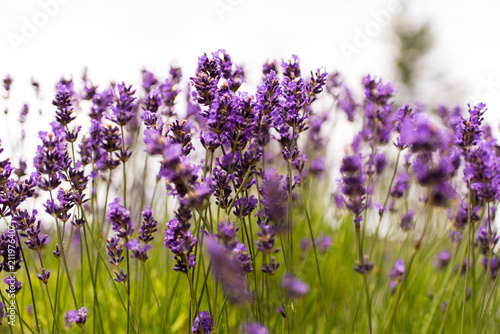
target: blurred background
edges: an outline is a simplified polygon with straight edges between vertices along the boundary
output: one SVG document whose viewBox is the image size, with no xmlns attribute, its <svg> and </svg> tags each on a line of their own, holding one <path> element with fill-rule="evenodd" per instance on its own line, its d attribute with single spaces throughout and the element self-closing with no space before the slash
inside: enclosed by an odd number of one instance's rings
<svg viewBox="0 0 500 334">
<path fill-rule="evenodd" d="M 35 78 L 40 84 L 42 97 L 39 108 L 49 112 L 55 84 L 62 76 L 79 80 L 86 66 L 93 82 L 104 87 L 111 81 L 124 81 L 128 84 L 140 85 L 141 69 L 145 68 L 160 75 L 166 75 L 172 63 L 182 67 L 185 81 L 195 73 L 198 55 L 225 48 L 237 64 L 244 64 L 248 82 L 246 88 L 252 92 L 260 82 L 262 64 L 267 60 L 289 58 L 293 53 L 300 57 L 304 74 L 321 66 L 329 72 L 337 70 L 357 95 L 362 95 L 361 78 L 368 73 L 395 83 L 398 93 L 396 103 L 420 103 L 432 109 L 441 104 L 466 108 L 467 103 L 486 102 L 489 108 L 486 118 L 495 129 L 499 125 L 500 89 L 500 50 L 496 32 L 500 31 L 499 11 L 500 3 L 493 1 L 397 1 L 393 0 L 371 1 L 312 0 L 307 2 L 295 0 L 189 0 L 182 1 L 138 0 L 30 0 L 18 1 L 0 0 L 0 75 L 3 80 L 8 73 L 13 78 L 11 99 L 0 99 L 0 108 L 11 110 L 9 117 L 1 119 L 4 124 L 17 117 L 24 104 L 35 98 L 30 79 Z M 9 128 L 2 125 L 2 141 L 7 141 Z M 33 129 L 38 131 L 40 124 L 37 120 Z"/>
</svg>

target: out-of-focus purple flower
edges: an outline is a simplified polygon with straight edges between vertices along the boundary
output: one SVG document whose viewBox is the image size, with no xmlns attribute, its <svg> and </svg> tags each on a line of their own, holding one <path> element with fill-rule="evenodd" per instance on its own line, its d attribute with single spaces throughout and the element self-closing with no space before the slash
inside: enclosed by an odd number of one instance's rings
<svg viewBox="0 0 500 334">
<path fill-rule="evenodd" d="M 455 142 L 462 150 L 464 154 L 466 160 L 468 160 L 468 154 L 471 148 L 477 144 L 481 139 L 482 129 L 481 125 L 483 120 L 483 116 L 486 110 L 486 104 L 480 103 L 472 108 L 468 104 L 469 112 L 469 117 L 466 119 L 461 116 L 460 122 L 457 126 L 456 131 L 456 137 Z"/>
<path fill-rule="evenodd" d="M 429 121 L 424 115 L 417 114 L 412 118 L 408 118 L 403 121 L 401 125 L 401 143 L 404 145 L 410 146 L 413 152 L 426 151 L 434 151 L 445 142 L 443 134 L 437 126 Z"/>
<path fill-rule="evenodd" d="M 78 310 L 76 310 L 68 311 L 65 315 L 65 320 L 69 323 L 74 323 L 81 327 L 85 325 L 87 316 L 87 310 L 84 306 Z"/>
<path fill-rule="evenodd" d="M 243 304 L 250 300 L 250 294 L 246 289 L 240 264 L 237 257 L 234 256 L 233 252 L 227 250 L 227 248 L 220 245 L 218 243 L 214 238 L 207 238 L 205 241 L 206 248 L 209 255 L 212 260 L 213 273 L 216 279 L 221 282 L 224 288 L 229 295 L 229 299 L 234 303 Z"/>
<path fill-rule="evenodd" d="M 469 211 L 468 213 L 469 206 L 468 202 L 464 201 L 462 201 L 456 214 L 454 221 L 454 227 L 460 230 L 461 230 L 467 225 L 469 217 Z M 470 213 L 471 218 L 471 223 L 475 223 L 475 222 L 479 221 L 480 217 L 479 218 L 478 211 L 481 209 L 478 207 L 472 207 L 472 211 Z"/>
<path fill-rule="evenodd" d="M 497 276 L 500 269 L 500 257 L 498 256 L 494 256 L 491 258 L 490 267 L 490 271 L 491 279 L 494 280 L 495 280 Z M 488 267 L 488 257 L 484 257 L 482 261 L 484 267 L 486 271 Z"/>
<path fill-rule="evenodd" d="M 246 334 L 270 334 L 270 332 L 268 328 L 261 324 L 257 323 L 245 323 L 241 328 L 242 332 Z"/>
<path fill-rule="evenodd" d="M 391 186 L 390 195 L 395 198 L 400 198 L 404 196 L 410 185 L 409 178 L 407 174 L 405 173 L 400 173 L 396 178 L 392 187 Z"/>
<path fill-rule="evenodd" d="M 299 248 L 301 252 L 302 253 L 306 253 L 311 248 L 312 244 L 310 240 L 310 238 L 302 238 L 300 244 Z"/>
<path fill-rule="evenodd" d="M 272 169 L 264 173 L 262 183 L 259 189 L 261 196 L 261 203 L 264 209 L 264 212 L 267 217 L 278 226 L 282 226 L 285 222 L 288 214 L 287 209 L 287 191 L 285 182 L 283 182 L 283 176 L 277 173 L 276 169 Z"/>
<path fill-rule="evenodd" d="M 252 262 L 251 257 L 246 247 L 243 243 L 237 243 L 237 244 L 232 251 L 234 255 L 235 254 L 239 264 L 240 270 L 242 274 L 246 274 L 252 272 L 253 270 Z"/>
<path fill-rule="evenodd" d="M 309 170 L 311 174 L 317 177 L 322 177 L 324 173 L 325 169 L 325 163 L 324 158 L 320 157 L 312 160 L 309 167 Z"/>
<path fill-rule="evenodd" d="M 41 282 L 42 281 L 45 284 L 47 284 L 50 276 L 50 270 L 46 270 L 45 268 L 41 268 L 41 274 L 37 274 L 37 276 Z"/>
<path fill-rule="evenodd" d="M 443 269 L 450 263 L 451 257 L 451 253 L 445 250 L 443 250 L 438 254 L 434 263 L 434 267 L 441 269 Z"/>
<path fill-rule="evenodd" d="M 316 246 L 320 255 L 323 255 L 327 251 L 330 246 L 332 242 L 332 237 L 330 236 L 325 236 L 324 232 L 321 232 L 319 236 L 315 241 Z"/>
<path fill-rule="evenodd" d="M 404 231 L 407 232 L 413 227 L 414 223 L 414 212 L 412 211 L 408 211 L 401 216 L 399 224 L 400 228 Z"/>
<path fill-rule="evenodd" d="M 256 207 L 258 203 L 258 200 L 252 195 L 249 197 L 243 197 L 235 201 L 234 207 L 235 207 L 234 211 L 233 212 L 236 217 L 241 218 L 245 217 L 251 214 L 252 212 Z"/>
<path fill-rule="evenodd" d="M 158 83 L 158 81 L 153 73 L 144 69 L 143 71 L 142 69 L 142 86 L 145 90 L 146 92 L 150 92 L 152 87 Z"/>
<path fill-rule="evenodd" d="M 0 325 L 7 316 L 8 314 L 7 308 L 7 305 L 3 304 L 0 300 Z"/>
<path fill-rule="evenodd" d="M 142 216 L 142 221 L 139 228 L 138 232 L 138 236 L 139 240 L 144 241 L 142 242 L 148 243 L 152 241 L 154 237 L 154 235 L 157 231 L 157 227 L 158 223 L 153 217 L 154 211 L 148 206 L 145 210 L 141 212 Z"/>
<path fill-rule="evenodd" d="M 14 294 L 18 294 L 22 288 L 22 283 L 17 278 L 13 276 L 8 276 L 10 277 L 7 277 L 3 280 L 6 285 L 8 285 L 8 287 L 5 291 L 9 294 L 13 292 Z"/>
<path fill-rule="evenodd" d="M 208 311 L 203 311 L 198 314 L 200 315 L 195 318 L 195 319 L 192 326 L 191 333 L 200 334 L 210 334 L 212 331 L 213 326 L 212 325 L 212 319 Z"/>
<path fill-rule="evenodd" d="M 477 197 L 482 200 L 489 202 L 498 200 L 500 193 L 500 160 L 496 153 L 495 144 L 491 141 L 481 141 L 475 148 L 475 149 L 469 152 L 468 159 L 464 171 L 465 179 L 467 182 L 471 182 L 471 189 L 475 191 Z"/>
<path fill-rule="evenodd" d="M 396 260 L 392 269 L 389 274 L 391 281 L 390 286 L 391 284 L 391 291 L 393 294 L 397 285 L 401 280 L 404 276 L 406 269 L 404 265 L 404 263 L 402 259 L 397 259 L 399 260 Z"/>
<path fill-rule="evenodd" d="M 194 248 L 197 244 L 197 238 L 194 238 L 190 231 L 186 229 L 180 224 L 178 219 L 172 219 L 167 224 L 167 228 L 165 231 L 164 243 L 166 248 L 170 249 L 175 256 L 176 264 L 173 270 L 185 273 L 187 273 L 190 267 L 194 267 L 196 264 L 194 252 Z"/>
<path fill-rule="evenodd" d="M 96 93 L 92 98 L 92 105 L 91 110 L 89 115 L 92 119 L 100 122 L 105 111 L 111 106 L 114 101 L 114 96 L 112 88 Z"/>
<path fill-rule="evenodd" d="M 147 251 L 152 247 L 150 244 L 146 244 L 142 247 L 141 245 L 137 239 L 132 239 L 123 244 L 123 245 L 132 252 L 132 253 L 131 257 L 139 260 L 143 262 L 145 262 L 148 258 Z"/>
<path fill-rule="evenodd" d="M 287 316 L 284 310 L 284 307 L 283 302 L 280 306 L 280 307 L 277 308 L 276 313 L 280 313 L 284 319 L 287 319 Z"/>
<path fill-rule="evenodd" d="M 26 120 L 29 112 L 29 105 L 25 103 L 22 108 L 21 111 L 19 119 L 19 121 L 21 124 L 25 123 Z"/>
<path fill-rule="evenodd" d="M 372 270 L 374 265 L 368 261 L 368 255 L 364 255 L 363 262 L 364 263 L 360 263 L 357 259 L 356 264 L 353 268 L 354 270 L 362 275 L 368 275 L 368 273 Z"/>
<path fill-rule="evenodd" d="M 286 273 L 282 280 L 282 285 L 285 290 L 286 295 L 293 299 L 302 297 L 309 292 L 310 288 L 308 284 L 295 277 L 291 273 Z"/>
</svg>

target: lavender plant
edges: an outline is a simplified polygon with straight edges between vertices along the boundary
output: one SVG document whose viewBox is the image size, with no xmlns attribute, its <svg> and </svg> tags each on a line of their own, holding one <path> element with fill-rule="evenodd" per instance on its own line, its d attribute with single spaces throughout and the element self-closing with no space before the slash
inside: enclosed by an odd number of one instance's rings
<svg viewBox="0 0 500 334">
<path fill-rule="evenodd" d="M 84 332 L 95 333 L 237 333 L 430 332 L 498 332 L 499 294 L 497 284 L 500 261 L 495 217 L 500 195 L 500 152 L 492 129 L 484 120 L 486 105 L 469 106 L 466 113 L 459 107 L 438 106 L 436 114 L 431 106 L 395 105 L 396 90 L 391 83 L 367 74 L 360 82 L 359 95 L 345 83 L 339 72 L 328 73 L 322 68 L 304 71 L 297 55 L 281 61 L 270 60 L 263 64 L 261 81 L 245 92 L 246 70 L 223 49 L 199 56 L 196 72 L 187 80 L 176 66 L 163 78 L 144 68 L 140 84 L 112 83 L 103 87 L 95 85 L 86 69 L 80 80 L 61 78 L 52 92 L 33 79 L 31 85 L 40 101 L 44 92 L 54 96 L 50 112 L 51 122 L 39 129 L 36 149 L 16 151 L 18 141 L 29 147 L 31 132 L 21 132 L 19 138 L 9 137 L 0 164 L 0 213 L 4 227 L 0 236 L 1 269 L 6 288 L 0 294 L 0 322 L 5 332 L 58 333 Z M 41 117 L 25 102 L 13 122 L 6 112 L 4 125 L 17 122 L 23 130 L 27 120 Z M 13 77 L 6 75 L 3 80 L 4 101 L 18 93 Z M 350 139 L 338 135 L 344 122 L 351 122 L 357 133 Z M 344 156 L 332 151 L 330 142 L 343 140 L 346 146 Z"/>
</svg>

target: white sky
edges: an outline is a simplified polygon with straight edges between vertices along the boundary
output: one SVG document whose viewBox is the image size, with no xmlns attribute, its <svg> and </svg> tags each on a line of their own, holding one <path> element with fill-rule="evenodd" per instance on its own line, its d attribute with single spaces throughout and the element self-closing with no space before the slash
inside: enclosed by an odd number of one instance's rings
<svg viewBox="0 0 500 334">
<path fill-rule="evenodd" d="M 9 107 L 17 113 L 23 102 L 33 98 L 29 84 L 32 75 L 40 81 L 47 100 L 44 104 L 49 108 L 53 85 L 61 75 L 79 77 L 84 66 L 89 66 L 89 74 L 93 81 L 104 86 L 110 80 L 139 83 L 140 69 L 144 67 L 162 73 L 167 71 L 170 63 L 174 61 L 183 68 L 185 79 L 193 74 L 198 55 L 224 47 L 237 63 L 245 63 L 250 86 L 258 84 L 262 63 L 268 59 L 288 58 L 292 53 L 300 56 L 304 71 L 322 66 L 330 70 L 339 69 L 353 88 L 358 88 L 361 76 L 370 73 L 393 81 L 392 61 L 395 53 L 391 41 L 391 28 L 387 25 L 369 39 L 369 43 L 348 61 L 341 51 L 340 45 L 345 42 L 353 45 L 357 29 L 363 30 L 375 21 L 373 11 L 388 10 L 391 0 L 374 1 L 280 0 L 198 0 L 171 1 L 151 0 L 40 0 L 0 0 L 0 78 L 9 73 L 14 77 L 13 94 Z M 487 116 L 496 128 L 500 119 L 500 70 L 498 64 L 500 48 L 497 38 L 500 25 L 498 18 L 500 3 L 493 1 L 457 1 L 419 0 L 406 2 L 410 11 L 390 15 L 390 22 L 404 16 L 405 21 L 421 23 L 430 20 L 435 36 L 435 46 L 428 58 L 428 68 L 421 83 L 426 101 L 437 101 L 448 98 L 453 91 L 462 105 L 466 96 L 474 95 L 475 90 L 482 85 L 481 77 L 498 83 L 498 87 L 480 88 L 482 100 L 488 104 L 490 111 Z M 58 3 L 57 9 L 51 6 L 51 17 L 45 14 L 46 3 Z M 38 26 L 31 36 L 25 35 L 30 23 Z M 11 39 L 26 37 L 16 48 Z M 227 8 L 222 14 L 216 10 L 217 5 Z M 4 102 L 0 100 L 1 110 Z"/>
</svg>

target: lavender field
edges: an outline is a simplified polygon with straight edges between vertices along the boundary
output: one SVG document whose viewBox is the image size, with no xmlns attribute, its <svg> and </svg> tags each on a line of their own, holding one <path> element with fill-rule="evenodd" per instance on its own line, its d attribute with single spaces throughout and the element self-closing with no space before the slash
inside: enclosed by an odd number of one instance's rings
<svg viewBox="0 0 500 334">
<path fill-rule="evenodd" d="M 0 333 L 211 334 L 450 333 L 500 333 L 500 224 L 496 213 L 500 200 L 500 113 L 497 31 L 500 5 L 490 0 L 481 2 L 380 0 L 372 1 L 209 0 L 171 1 L 28 0 L 0 3 L 0 319 Z"/>
<path fill-rule="evenodd" d="M 246 74 L 224 49 L 198 57 L 197 71 L 189 78 L 175 66 L 165 78 L 143 69 L 141 86 L 116 83 L 98 88 L 86 71 L 80 79 L 60 79 L 53 92 L 50 124 L 40 124 L 36 151 L 16 152 L 16 160 L 2 153 L 0 204 L 3 226 L 0 244 L 4 287 L 1 292 L 2 331 L 8 333 L 244 333 L 447 332 L 486 333 L 498 331 L 499 304 L 497 280 L 500 263 L 496 248 L 499 238 L 493 224 L 500 193 L 500 155 L 493 128 L 482 119 L 488 111 L 484 104 L 431 109 L 394 102 L 397 91 L 389 81 L 367 75 L 359 83 L 365 94 L 357 100 L 338 72 L 302 68 L 298 57 L 264 63 L 257 91 L 247 92 L 241 89 Z M 357 132 L 340 156 L 340 165 L 328 166 L 329 143 L 337 139 L 332 130 L 338 120 L 352 123 Z M 5 118 L 15 115 L 22 130 L 27 119 L 41 117 L 27 105 L 20 112 L 6 109 Z M 16 79 L 7 75 L 3 80 L 4 102 L 16 94 Z M 8 138 L 21 148 L 25 130 Z M 37 96 L 42 88 L 33 80 L 32 90 Z"/>
</svg>

